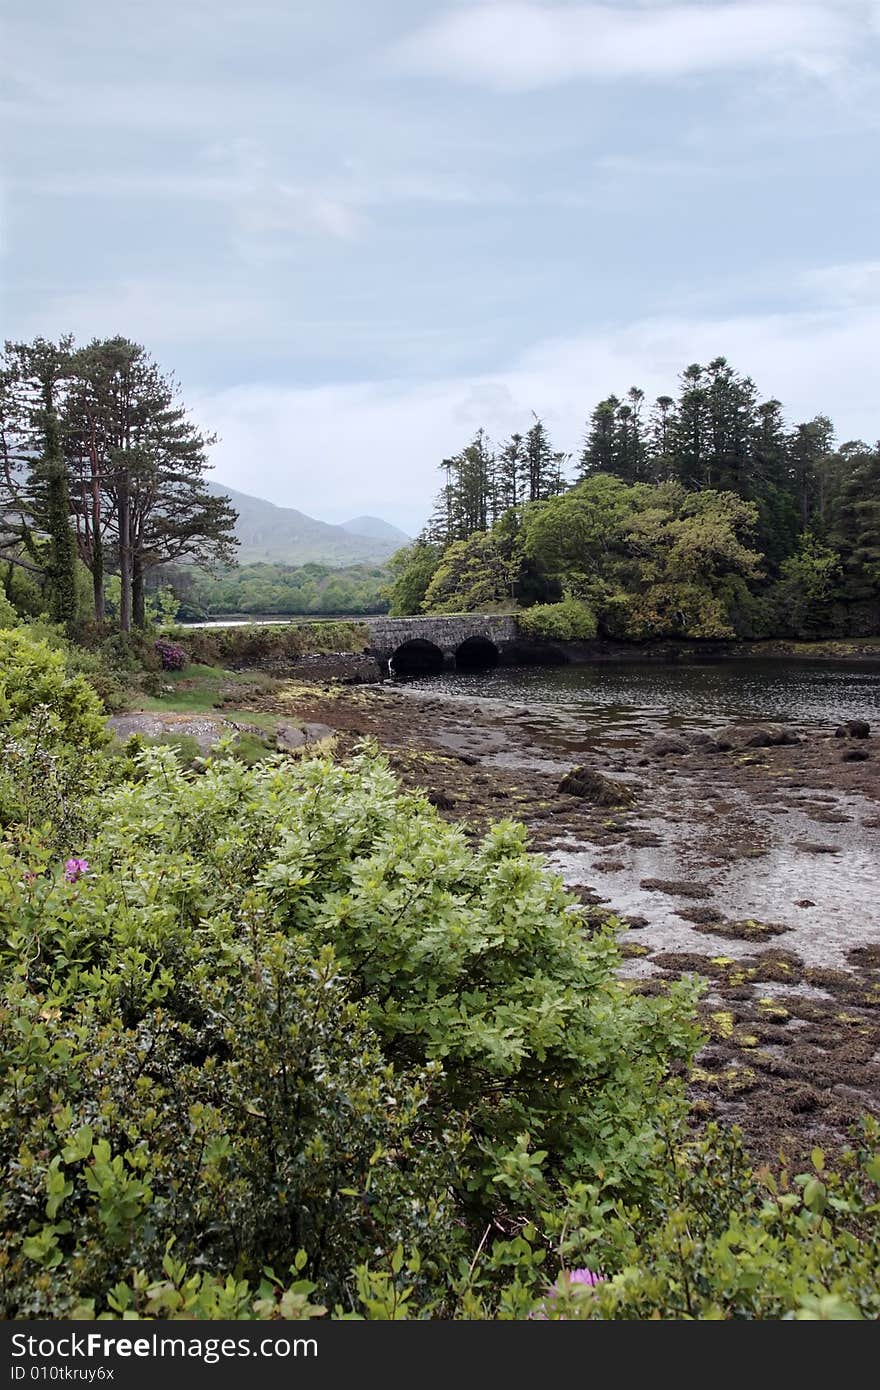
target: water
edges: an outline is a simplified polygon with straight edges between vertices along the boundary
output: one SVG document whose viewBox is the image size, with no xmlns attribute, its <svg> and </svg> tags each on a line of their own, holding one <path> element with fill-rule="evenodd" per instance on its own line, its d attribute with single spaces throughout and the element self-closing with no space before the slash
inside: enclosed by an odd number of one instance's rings
<svg viewBox="0 0 880 1390">
<path fill-rule="evenodd" d="M 650 926 L 627 937 L 649 949 L 738 956 L 754 954 L 755 944 L 700 934 L 679 913 L 688 901 L 642 887 L 645 879 L 701 882 L 727 918 L 781 923 L 788 931 L 771 943 L 800 955 L 805 964 L 844 967 L 848 949 L 880 939 L 878 803 L 852 791 L 804 782 L 802 791 L 779 787 L 778 796 L 754 795 L 734 785 L 719 762 L 719 777 L 690 772 L 687 760 L 666 765 L 653 760 L 647 769 L 628 767 L 625 777 L 636 773 L 640 794 L 639 826 L 654 831 L 660 843 L 649 848 L 630 844 L 624 834 L 613 847 L 561 838 L 550 847 L 549 862 L 567 882 L 591 885 L 608 906 L 623 916 L 645 916 Z M 488 764 L 558 774 L 581 759 L 603 768 L 605 756 L 629 756 L 646 735 L 665 729 L 716 729 L 731 722 L 774 721 L 827 735 L 842 721 L 861 717 L 880 733 L 880 664 L 745 659 L 698 665 L 612 663 L 556 668 L 500 668 L 483 672 L 451 672 L 410 682 L 418 689 L 499 715 L 493 721 L 462 720 L 461 750 L 476 753 Z M 627 962 L 627 974 L 651 974 L 650 959 Z M 834 852 L 813 855 L 800 846 L 818 839 Z M 815 823 L 816 805 L 835 813 L 835 820 Z M 738 841 L 757 851 L 757 858 L 735 852 Z"/>
<path fill-rule="evenodd" d="M 495 700 L 587 720 L 593 725 L 686 728 L 716 727 L 735 721 L 773 721 L 819 726 L 859 717 L 875 725 L 880 724 L 880 665 L 808 661 L 739 659 L 709 664 L 671 664 L 618 662 L 560 667 L 504 667 L 482 672 L 451 672 L 418 678 L 409 684 L 453 697 Z"/>
</svg>

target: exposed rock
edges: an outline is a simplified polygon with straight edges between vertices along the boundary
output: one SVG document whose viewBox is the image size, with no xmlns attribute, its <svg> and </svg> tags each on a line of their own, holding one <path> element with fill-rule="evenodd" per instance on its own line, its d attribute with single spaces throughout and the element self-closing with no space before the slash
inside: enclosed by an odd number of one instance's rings
<svg viewBox="0 0 880 1390">
<path fill-rule="evenodd" d="M 599 773 L 582 766 L 574 769 L 564 776 L 558 787 L 559 792 L 579 797 L 596 805 L 615 807 L 624 807 L 634 805 L 635 795 L 629 786 L 606 777 Z"/>
<path fill-rule="evenodd" d="M 751 748 L 761 748 L 796 744 L 800 742 L 798 735 L 781 725 L 762 725 L 760 726 L 731 726 L 720 731 L 715 737 L 715 744 L 722 751 L 727 751 Z"/>
<path fill-rule="evenodd" d="M 845 762 L 860 762 L 869 760 L 870 756 L 869 752 L 866 748 L 860 747 L 849 747 L 841 755 L 840 761 Z"/>
<path fill-rule="evenodd" d="M 712 891 L 707 885 L 687 880 L 664 880 L 652 878 L 640 880 L 640 888 L 693 899 L 709 899 L 712 895 Z"/>
<path fill-rule="evenodd" d="M 859 719 L 853 719 L 841 724 L 835 731 L 835 737 L 841 738 L 846 737 L 864 739 L 869 737 L 870 733 L 870 726 L 866 721 Z"/>
<path fill-rule="evenodd" d="M 279 725 L 276 734 L 276 742 L 278 750 L 282 752 L 290 752 L 320 741 L 332 735 L 334 731 L 327 725 L 315 723 L 304 723 L 300 725 L 286 724 Z"/>
<path fill-rule="evenodd" d="M 432 790 L 427 793 L 427 801 L 437 809 L 443 811 L 449 811 L 455 808 L 456 804 L 456 800 L 441 790 Z"/>
<path fill-rule="evenodd" d="M 672 735 L 660 735 L 655 737 L 649 747 L 649 752 L 656 757 L 662 757 L 670 755 L 680 756 L 688 753 L 690 749 L 688 742 L 683 738 Z"/>
</svg>

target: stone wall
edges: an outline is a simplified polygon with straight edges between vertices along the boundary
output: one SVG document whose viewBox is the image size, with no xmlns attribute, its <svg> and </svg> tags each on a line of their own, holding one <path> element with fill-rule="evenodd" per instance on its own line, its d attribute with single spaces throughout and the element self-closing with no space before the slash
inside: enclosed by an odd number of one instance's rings
<svg viewBox="0 0 880 1390">
<path fill-rule="evenodd" d="M 405 643 L 416 640 L 430 642 L 445 653 L 452 653 L 466 640 L 476 637 L 483 638 L 494 644 L 500 651 L 519 637 L 515 618 L 499 615 L 466 614 L 400 618 L 374 617 L 364 620 L 370 631 L 370 648 L 377 659 L 386 660 Z"/>
</svg>

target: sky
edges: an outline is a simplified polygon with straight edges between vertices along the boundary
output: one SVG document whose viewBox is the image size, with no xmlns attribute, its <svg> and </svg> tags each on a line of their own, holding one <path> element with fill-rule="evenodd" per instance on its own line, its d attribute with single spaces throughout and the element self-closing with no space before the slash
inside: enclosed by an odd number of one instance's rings
<svg viewBox="0 0 880 1390">
<path fill-rule="evenodd" d="M 609 392 L 673 393 L 682 367 L 722 355 L 783 404 L 791 422 L 827 412 L 842 440 L 880 435 L 877 351 L 880 334 L 880 0 L 632 0 L 594 5 L 567 0 L 34 0 L 6 0 L 0 43 L 0 337 L 129 335 L 176 376 L 195 419 L 221 437 L 211 454 L 217 481 L 333 522 L 370 512 L 416 534 L 428 516 L 442 458 L 461 449 L 481 424 L 496 440 L 543 417 L 556 448 L 577 453 L 590 409 Z"/>
</svg>

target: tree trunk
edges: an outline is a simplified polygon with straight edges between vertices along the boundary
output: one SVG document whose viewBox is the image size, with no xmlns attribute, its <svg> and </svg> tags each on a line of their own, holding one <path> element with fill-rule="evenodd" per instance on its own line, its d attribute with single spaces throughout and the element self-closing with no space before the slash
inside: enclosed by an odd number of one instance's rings
<svg viewBox="0 0 880 1390">
<path fill-rule="evenodd" d="M 74 537 L 70 527 L 70 510 L 66 472 L 61 450 L 60 432 L 55 408 L 52 384 L 47 379 L 43 390 L 45 413 L 45 440 L 43 466 L 47 492 L 47 526 L 50 542 L 49 570 L 52 596 L 52 616 L 68 626 L 76 619 L 76 558 Z"/>
<path fill-rule="evenodd" d="M 103 551 L 103 543 L 98 535 L 94 542 L 93 557 L 91 569 L 93 585 L 94 615 L 96 624 L 103 624 L 106 616 L 104 586 Z"/>
<path fill-rule="evenodd" d="M 118 511 L 119 557 L 121 588 L 119 621 L 122 632 L 130 632 L 132 620 L 132 562 L 130 538 L 131 519 L 130 514 L 130 504 L 127 487 L 121 486 L 118 492 Z"/>
<path fill-rule="evenodd" d="M 142 629 L 146 627 L 144 572 L 140 555 L 134 555 L 132 566 L 132 590 L 133 620 L 135 627 Z"/>
<path fill-rule="evenodd" d="M 93 430 L 90 448 L 91 495 L 92 563 L 91 568 L 93 584 L 95 621 L 99 624 L 103 623 L 106 615 L 105 608 L 103 546 L 101 527 L 102 518 L 101 513 L 100 471 L 98 462 Z"/>
</svg>

